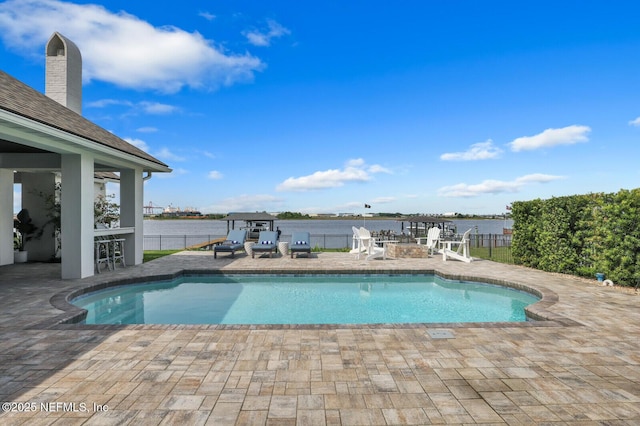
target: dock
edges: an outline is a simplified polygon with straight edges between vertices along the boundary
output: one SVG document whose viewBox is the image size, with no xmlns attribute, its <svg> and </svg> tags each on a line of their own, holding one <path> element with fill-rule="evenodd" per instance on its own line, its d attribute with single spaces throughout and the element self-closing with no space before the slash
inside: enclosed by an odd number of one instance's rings
<svg viewBox="0 0 640 426">
<path fill-rule="evenodd" d="M 218 245 L 225 241 L 227 237 L 219 237 L 221 238 L 214 239 L 207 242 L 197 244 L 186 247 L 186 250 L 200 250 L 204 249 L 207 250 L 211 250 L 213 246 Z"/>
</svg>

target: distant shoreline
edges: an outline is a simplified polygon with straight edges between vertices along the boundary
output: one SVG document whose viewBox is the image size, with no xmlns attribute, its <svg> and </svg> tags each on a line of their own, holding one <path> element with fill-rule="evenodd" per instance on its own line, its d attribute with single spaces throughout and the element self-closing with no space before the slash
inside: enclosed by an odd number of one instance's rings
<svg viewBox="0 0 640 426">
<path fill-rule="evenodd" d="M 390 216 L 360 216 L 320 217 L 301 217 L 280 219 L 276 217 L 276 220 L 298 220 L 302 221 L 311 220 L 358 220 L 362 219 L 371 220 L 397 220 L 399 221 L 413 215 L 408 215 L 404 217 Z M 217 217 L 215 216 L 203 215 L 201 216 L 173 216 L 169 217 L 155 216 L 144 216 L 144 220 L 216 220 L 223 220 L 225 216 Z M 491 220 L 504 219 L 504 216 L 497 215 L 487 216 L 468 216 L 464 215 L 455 217 L 445 216 L 436 216 L 437 218 L 445 220 Z"/>
</svg>

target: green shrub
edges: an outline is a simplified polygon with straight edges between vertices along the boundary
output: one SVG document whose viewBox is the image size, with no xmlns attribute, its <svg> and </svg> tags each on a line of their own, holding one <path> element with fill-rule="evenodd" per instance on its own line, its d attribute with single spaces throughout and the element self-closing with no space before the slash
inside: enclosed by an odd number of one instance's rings
<svg viewBox="0 0 640 426">
<path fill-rule="evenodd" d="M 613 194 L 602 193 L 552 198 L 545 200 L 538 199 L 524 202 L 516 202 L 512 203 L 513 231 L 512 252 L 515 263 L 551 272 L 559 272 L 588 277 L 593 277 L 596 272 L 602 272 L 618 285 L 634 285 L 640 276 L 640 189 L 634 190 L 623 190 Z"/>
</svg>

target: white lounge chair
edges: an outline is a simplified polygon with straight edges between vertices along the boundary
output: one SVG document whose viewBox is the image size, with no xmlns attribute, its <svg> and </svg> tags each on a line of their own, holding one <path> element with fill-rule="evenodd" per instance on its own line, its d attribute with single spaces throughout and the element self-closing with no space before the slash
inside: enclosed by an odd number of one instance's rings
<svg viewBox="0 0 640 426">
<path fill-rule="evenodd" d="M 235 255 L 235 251 L 241 250 L 244 246 L 246 238 L 247 232 L 246 230 L 231 230 L 228 234 L 225 241 L 218 245 L 214 246 L 214 259 L 217 258 L 218 252 L 230 252 L 232 259 Z"/>
<path fill-rule="evenodd" d="M 294 257 L 294 253 L 307 253 L 309 257 L 311 252 L 310 239 L 310 232 L 292 232 L 291 243 L 289 247 L 290 254 L 292 259 Z"/>
<path fill-rule="evenodd" d="M 468 229 L 463 235 L 461 241 L 441 241 L 443 261 L 447 261 L 449 258 L 462 261 L 463 262 L 470 263 L 472 260 L 469 250 L 469 236 L 472 229 Z M 457 245 L 457 250 L 453 251 L 452 246 Z"/>
<path fill-rule="evenodd" d="M 272 258 L 274 254 L 277 250 L 278 238 L 278 233 L 275 231 L 260 231 L 258 241 L 256 244 L 252 246 L 252 258 L 255 258 L 256 251 L 261 254 L 265 253 L 269 253 L 269 257 Z"/>
<path fill-rule="evenodd" d="M 427 233 L 427 237 L 419 237 L 415 239 L 420 246 L 421 240 L 426 239 L 425 244 L 428 252 L 433 255 L 436 250 L 438 243 L 440 239 L 441 232 L 440 228 L 436 227 L 431 227 Z"/>
</svg>

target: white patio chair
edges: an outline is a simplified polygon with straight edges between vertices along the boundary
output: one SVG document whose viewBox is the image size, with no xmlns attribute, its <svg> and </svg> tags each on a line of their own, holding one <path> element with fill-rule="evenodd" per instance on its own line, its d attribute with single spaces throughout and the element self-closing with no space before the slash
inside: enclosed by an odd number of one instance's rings
<svg viewBox="0 0 640 426">
<path fill-rule="evenodd" d="M 351 254 L 356 254 L 358 259 L 362 252 L 366 250 L 366 246 L 364 245 L 362 240 L 360 236 L 360 230 L 354 226 L 352 226 L 353 235 L 352 240 L 352 248 L 350 251 Z"/>
<path fill-rule="evenodd" d="M 357 257 L 359 259 L 362 252 L 366 254 L 365 260 L 369 260 L 382 257 L 384 259 L 386 259 L 386 249 L 383 247 L 377 245 L 374 238 L 371 235 L 370 231 L 363 227 L 359 228 L 359 234 L 360 240 L 365 249 L 364 251 L 360 252 Z"/>
<path fill-rule="evenodd" d="M 416 238 L 417 243 L 421 245 L 421 240 L 425 239 L 425 245 L 428 252 L 433 255 L 437 248 L 440 239 L 441 231 L 439 227 L 433 227 L 429 229 L 426 237 L 420 237 Z"/>
<path fill-rule="evenodd" d="M 443 261 L 447 261 L 448 258 L 459 260 L 463 262 L 469 263 L 473 260 L 470 255 L 469 244 L 469 236 L 472 229 L 468 229 L 462 236 L 461 240 L 457 241 L 441 241 L 442 248 L 441 250 L 443 257 Z M 453 251 L 452 246 L 457 245 L 457 250 Z"/>
</svg>

